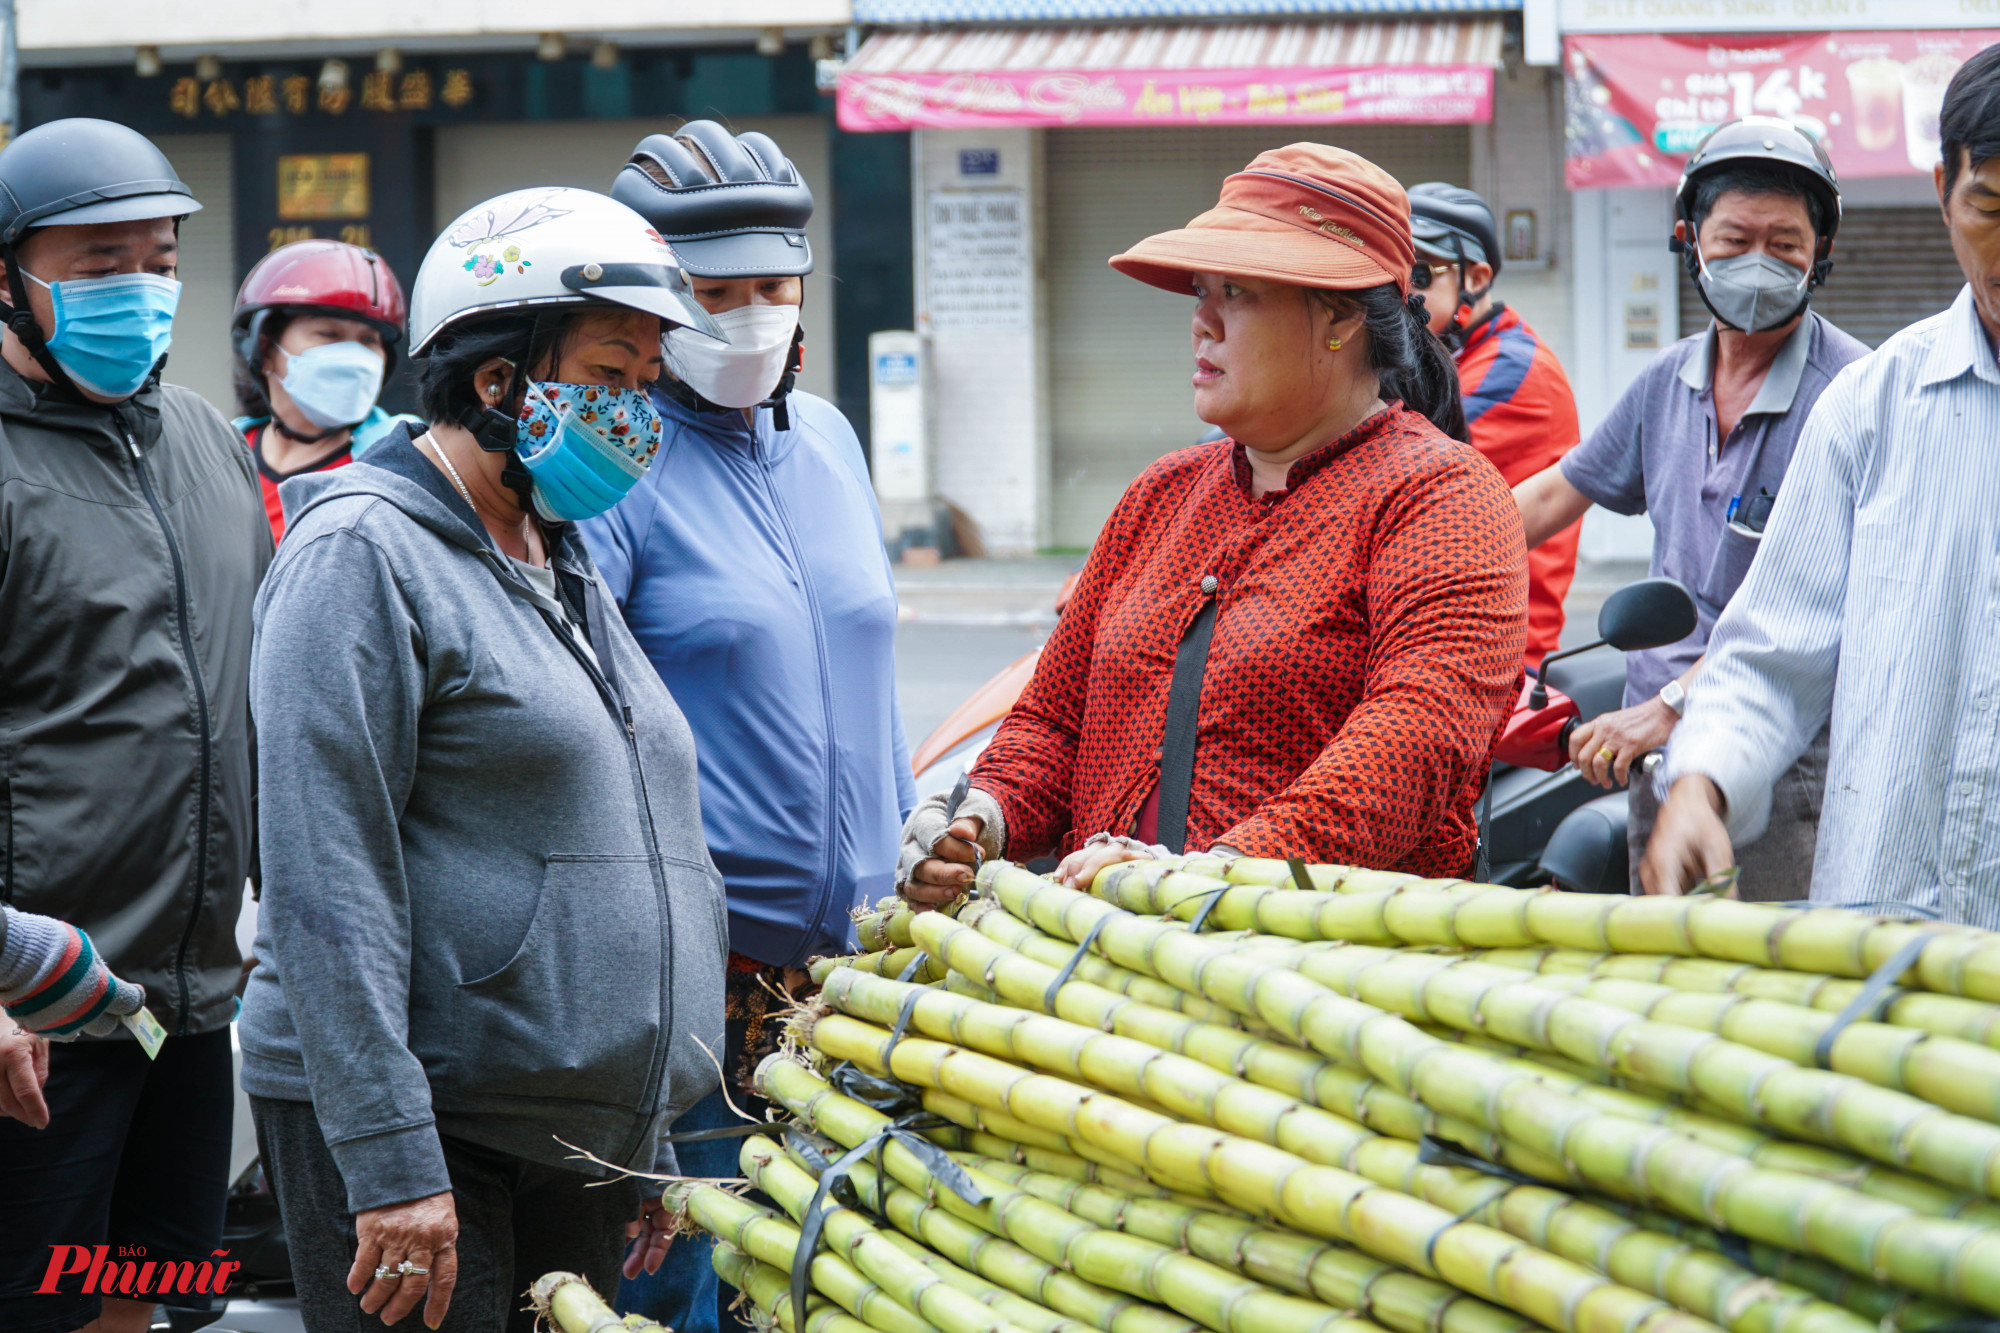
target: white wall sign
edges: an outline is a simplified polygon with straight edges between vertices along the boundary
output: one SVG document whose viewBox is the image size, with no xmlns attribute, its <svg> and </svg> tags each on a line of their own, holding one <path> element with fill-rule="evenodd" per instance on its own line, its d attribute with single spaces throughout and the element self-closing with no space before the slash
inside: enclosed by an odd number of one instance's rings
<svg viewBox="0 0 2000 1333">
<path fill-rule="evenodd" d="M 1750 31 L 1846 31 L 1875 29 L 1970 28 L 1989 26 L 2000 19 L 2000 0 L 1559 0 L 1559 25 L 1563 32 L 1724 33 Z"/>
<path fill-rule="evenodd" d="M 1024 330 L 1030 325 L 1031 306 L 1027 238 L 1027 217 L 1023 191 L 1009 188 L 986 190 L 932 190 L 927 196 L 926 259 L 927 313 L 932 330 L 979 329 Z"/>
</svg>

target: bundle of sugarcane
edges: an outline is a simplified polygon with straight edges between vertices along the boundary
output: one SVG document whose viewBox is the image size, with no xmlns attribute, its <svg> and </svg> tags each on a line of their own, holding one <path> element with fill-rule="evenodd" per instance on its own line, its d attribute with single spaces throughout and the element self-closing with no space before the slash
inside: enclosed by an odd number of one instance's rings
<svg viewBox="0 0 2000 1333">
<path fill-rule="evenodd" d="M 765 1061 L 759 1088 L 791 1118 L 743 1141 L 741 1167 L 761 1201 L 693 1181 L 667 1191 L 690 1224 L 719 1236 L 715 1264 L 767 1325 L 791 1333 L 1533 1333 L 1938 1333 L 2000 1313 L 2000 940 L 1989 932 L 1704 898 L 1634 899 L 1562 894 L 1283 862 L 1189 859 L 1114 866 L 1085 895 L 1002 862 L 981 869 L 977 896 L 944 912 L 887 905 L 858 924 L 864 954 L 818 963 L 819 1002 L 794 1018 L 798 1054 Z"/>
</svg>

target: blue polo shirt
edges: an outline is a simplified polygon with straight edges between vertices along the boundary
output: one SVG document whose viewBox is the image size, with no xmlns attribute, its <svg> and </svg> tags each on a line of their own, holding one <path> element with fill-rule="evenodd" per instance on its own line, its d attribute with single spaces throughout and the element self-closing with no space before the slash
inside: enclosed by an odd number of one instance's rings
<svg viewBox="0 0 2000 1333">
<path fill-rule="evenodd" d="M 1663 350 L 1622 396 L 1602 424 L 1560 463 L 1564 478 L 1592 501 L 1622 515 L 1649 514 L 1655 533 L 1649 572 L 1678 580 L 1694 594 L 1700 619 L 1695 634 L 1665 648 L 1628 654 L 1625 707 L 1650 699 L 1703 654 L 1715 622 L 1747 572 L 1760 540 L 1728 522 L 1733 500 L 1749 507 L 1763 491 L 1775 497 L 1811 409 L 1836 373 L 1870 349 L 1810 310 L 1778 352 L 1754 400 L 1726 439 L 1719 439 L 1711 382 L 1717 347 L 1714 325 Z"/>
</svg>

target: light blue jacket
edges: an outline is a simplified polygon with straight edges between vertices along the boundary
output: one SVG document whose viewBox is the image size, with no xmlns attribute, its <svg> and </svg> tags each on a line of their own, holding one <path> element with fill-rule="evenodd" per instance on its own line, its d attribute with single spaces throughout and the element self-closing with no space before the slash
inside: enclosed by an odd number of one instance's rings
<svg viewBox="0 0 2000 1333">
<path fill-rule="evenodd" d="M 759 409 L 753 432 L 739 412 L 697 412 L 656 394 L 665 429 L 659 453 L 638 487 L 610 513 L 579 525 L 608 590 L 695 732 L 706 842 L 727 886 L 731 949 L 770 965 L 792 965 L 847 949 L 851 907 L 891 894 L 901 825 L 916 799 L 893 674 L 897 597 L 881 538 L 879 513 L 856 433 L 837 409 L 823 399 L 797 391 L 788 398 L 792 429 L 777 432 L 770 409 Z"/>
</svg>

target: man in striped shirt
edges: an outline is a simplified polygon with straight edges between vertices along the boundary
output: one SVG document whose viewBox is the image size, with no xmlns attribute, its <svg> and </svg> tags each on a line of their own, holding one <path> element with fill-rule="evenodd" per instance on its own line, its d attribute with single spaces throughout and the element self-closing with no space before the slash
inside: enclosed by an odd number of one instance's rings
<svg viewBox="0 0 2000 1333">
<path fill-rule="evenodd" d="M 2000 928 L 2000 594 L 2000 210 L 2000 45 L 1967 60 L 1947 90 L 1940 121 L 1942 156 L 1934 177 L 1946 226 L 1968 283 L 1950 309 L 1904 330 L 1839 375 L 1820 398 L 1797 450 L 1759 556 L 1712 635 L 1707 660 L 1670 747 L 1660 786 L 1668 793 L 1641 872 L 1648 892 L 1674 893 L 1733 864 L 1733 846 L 1757 839 L 1768 819 L 1773 783 L 1830 718 L 1830 758 L 1811 889 L 1815 903 L 1893 905 L 1947 920 Z"/>
</svg>

